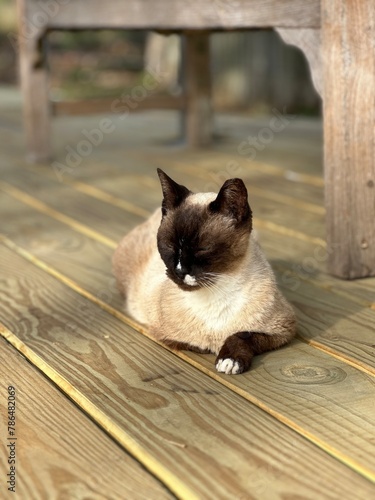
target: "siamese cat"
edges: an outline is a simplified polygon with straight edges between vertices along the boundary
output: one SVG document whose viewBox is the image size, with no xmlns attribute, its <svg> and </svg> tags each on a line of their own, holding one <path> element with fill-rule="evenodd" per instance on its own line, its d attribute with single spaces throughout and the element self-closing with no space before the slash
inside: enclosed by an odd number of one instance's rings
<svg viewBox="0 0 375 500">
<path fill-rule="evenodd" d="M 230 179 L 225 182 L 218 193 L 193 193 L 185 187 L 178 184 L 158 168 L 163 195 L 162 210 L 158 209 L 151 217 L 124 237 L 115 252 L 113 259 L 113 266 L 119 289 L 125 297 L 126 311 L 139 322 L 147 326 L 153 337 L 172 348 L 216 353 L 216 370 L 228 374 L 239 374 L 248 369 L 254 355 L 281 347 L 294 337 L 296 325 L 295 316 L 291 306 L 278 289 L 273 272 L 252 232 L 252 212 L 249 205 L 246 187 L 241 179 Z"/>
</svg>

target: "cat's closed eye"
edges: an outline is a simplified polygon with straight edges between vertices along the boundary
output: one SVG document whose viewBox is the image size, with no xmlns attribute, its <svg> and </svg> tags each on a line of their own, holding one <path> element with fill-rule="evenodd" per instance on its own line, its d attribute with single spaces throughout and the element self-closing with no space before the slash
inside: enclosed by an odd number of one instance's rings
<svg viewBox="0 0 375 500">
<path fill-rule="evenodd" d="M 196 250 L 197 253 L 206 252 L 210 251 L 211 249 L 212 248 L 207 246 L 205 247 L 198 247 Z"/>
<path fill-rule="evenodd" d="M 199 258 L 200 257 L 208 256 L 211 253 L 212 249 L 213 248 L 206 246 L 208 247 L 200 247 L 196 249 L 195 253 L 195 257 Z"/>
</svg>

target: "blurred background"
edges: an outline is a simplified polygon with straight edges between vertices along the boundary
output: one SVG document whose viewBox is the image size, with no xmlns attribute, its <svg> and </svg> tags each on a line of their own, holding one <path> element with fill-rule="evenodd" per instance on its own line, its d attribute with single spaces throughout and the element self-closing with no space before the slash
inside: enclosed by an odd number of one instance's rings
<svg viewBox="0 0 375 500">
<path fill-rule="evenodd" d="M 48 38 L 48 49 L 51 80 L 50 97 L 53 101 L 117 96 L 142 80 L 144 70 L 147 65 L 162 67 L 167 75 L 157 92 L 177 95 L 181 92 L 179 81 L 180 40 L 177 35 L 164 36 L 159 34 L 142 31 L 104 31 L 52 32 Z M 320 99 L 312 84 L 308 65 L 302 53 L 296 48 L 285 45 L 273 30 L 262 30 L 212 34 L 211 39 L 211 57 L 213 81 L 213 104 L 215 111 L 249 113 L 253 115 L 268 114 L 273 107 L 304 115 L 320 115 Z M 17 32 L 15 0 L 0 0 L 0 86 L 14 86 L 18 84 L 17 55 L 14 42 Z"/>
</svg>

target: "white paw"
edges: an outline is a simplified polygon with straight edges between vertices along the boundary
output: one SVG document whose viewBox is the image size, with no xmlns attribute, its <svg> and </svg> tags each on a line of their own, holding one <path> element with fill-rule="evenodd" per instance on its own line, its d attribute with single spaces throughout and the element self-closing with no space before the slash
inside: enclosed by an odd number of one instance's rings
<svg viewBox="0 0 375 500">
<path fill-rule="evenodd" d="M 216 364 L 216 370 L 223 373 L 228 374 L 237 374 L 241 372 L 240 365 L 238 362 L 231 358 L 228 358 L 224 359 L 219 359 L 217 363 Z"/>
</svg>

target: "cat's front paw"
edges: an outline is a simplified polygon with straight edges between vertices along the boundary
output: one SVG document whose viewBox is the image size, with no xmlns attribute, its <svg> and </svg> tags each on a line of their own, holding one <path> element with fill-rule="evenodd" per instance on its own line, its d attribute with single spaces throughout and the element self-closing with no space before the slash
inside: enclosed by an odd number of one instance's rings
<svg viewBox="0 0 375 500">
<path fill-rule="evenodd" d="M 243 372 L 245 368 L 244 365 L 241 361 L 242 360 L 238 360 L 231 358 L 226 358 L 222 359 L 217 359 L 216 362 L 216 369 L 217 371 L 222 373 L 236 375 L 234 374 L 239 374 Z"/>
</svg>

